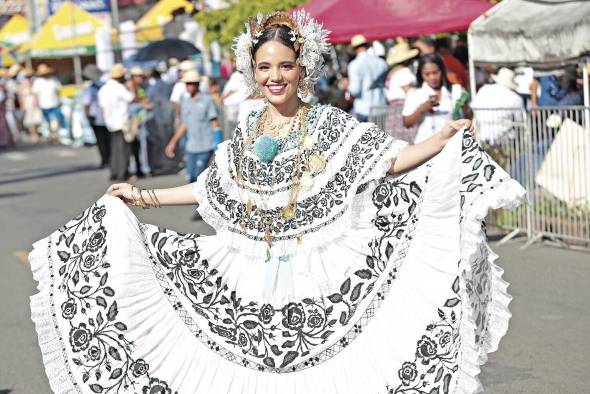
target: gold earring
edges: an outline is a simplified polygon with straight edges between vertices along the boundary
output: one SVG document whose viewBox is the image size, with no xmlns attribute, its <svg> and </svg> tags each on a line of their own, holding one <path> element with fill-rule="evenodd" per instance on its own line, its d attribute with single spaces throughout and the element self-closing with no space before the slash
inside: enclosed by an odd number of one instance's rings
<svg viewBox="0 0 590 394">
<path fill-rule="evenodd" d="M 297 86 L 297 91 L 298 95 L 302 98 L 307 96 L 310 92 L 310 88 L 308 84 L 304 79 L 300 79 Z"/>
</svg>

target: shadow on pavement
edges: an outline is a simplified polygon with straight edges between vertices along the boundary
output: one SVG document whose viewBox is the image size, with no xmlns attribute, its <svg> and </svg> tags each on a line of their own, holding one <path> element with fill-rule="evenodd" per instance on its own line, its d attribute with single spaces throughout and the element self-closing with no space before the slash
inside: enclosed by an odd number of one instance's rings
<svg viewBox="0 0 590 394">
<path fill-rule="evenodd" d="M 27 176 L 4 180 L 0 180 L 0 185 L 11 184 L 16 183 L 43 178 L 47 178 L 75 173 L 97 171 L 103 171 L 95 165 L 75 165 L 70 167 L 61 169 L 52 169 L 47 171 L 43 171 L 38 173 Z"/>
</svg>

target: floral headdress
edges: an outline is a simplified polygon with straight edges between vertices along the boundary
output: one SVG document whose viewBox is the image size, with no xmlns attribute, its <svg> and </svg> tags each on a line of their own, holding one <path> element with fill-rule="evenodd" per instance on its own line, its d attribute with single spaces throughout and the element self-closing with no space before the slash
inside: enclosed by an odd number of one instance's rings
<svg viewBox="0 0 590 394">
<path fill-rule="evenodd" d="M 254 75 L 254 69 L 253 48 L 264 31 L 277 26 L 284 26 L 290 29 L 290 38 L 298 55 L 297 63 L 305 69 L 305 76 L 301 82 L 298 90 L 301 96 L 310 90 L 319 79 L 322 73 L 324 66 L 323 54 L 327 53 L 329 49 L 328 38 L 329 31 L 325 29 L 304 10 L 298 10 L 292 16 L 285 12 L 275 12 L 265 16 L 259 14 L 255 19 L 251 17 L 246 25 L 246 31 L 235 38 L 233 48 L 236 60 L 236 67 L 244 76 L 250 92 L 258 91 Z"/>
</svg>

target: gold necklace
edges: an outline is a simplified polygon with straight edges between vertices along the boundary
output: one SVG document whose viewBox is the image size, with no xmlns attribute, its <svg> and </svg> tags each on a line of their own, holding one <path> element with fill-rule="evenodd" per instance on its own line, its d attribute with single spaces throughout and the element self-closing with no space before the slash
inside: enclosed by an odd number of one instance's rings
<svg viewBox="0 0 590 394">
<path fill-rule="evenodd" d="M 309 106 L 303 104 L 297 111 L 294 124 L 298 125 L 302 130 L 302 135 L 299 142 L 296 156 L 294 170 L 296 174 L 293 179 L 290 198 L 286 206 L 281 209 L 282 216 L 286 220 L 292 219 L 296 216 L 297 200 L 301 186 L 300 181 L 304 171 L 301 160 L 303 150 L 307 153 L 304 161 L 308 166 L 309 162 L 309 149 L 304 149 L 303 145 L 307 137 L 307 124 L 306 120 L 309 110 Z M 267 243 L 266 262 L 270 261 L 272 244 L 274 238 L 271 229 L 274 218 L 266 213 L 268 206 L 263 194 L 261 198 L 264 208 L 256 207 L 249 196 L 245 206 L 246 215 L 251 215 L 254 211 L 260 216 L 264 233 L 264 239 Z M 252 137 L 249 133 L 242 143 L 241 154 L 236 171 L 239 185 L 239 197 L 243 201 L 242 195 L 243 183 L 242 161 L 244 157 L 245 148 L 254 141 Z M 267 113 L 268 107 L 257 121 L 255 139 L 263 133 L 263 127 L 262 123 L 267 119 Z M 273 184 L 276 183 L 276 168 L 275 163 L 271 163 L 273 170 Z M 245 223 L 243 219 L 239 222 L 243 230 L 245 230 Z M 299 233 L 296 238 L 300 244 L 303 240 Z M 261 187 L 260 182 L 257 182 L 257 187 Z"/>
</svg>

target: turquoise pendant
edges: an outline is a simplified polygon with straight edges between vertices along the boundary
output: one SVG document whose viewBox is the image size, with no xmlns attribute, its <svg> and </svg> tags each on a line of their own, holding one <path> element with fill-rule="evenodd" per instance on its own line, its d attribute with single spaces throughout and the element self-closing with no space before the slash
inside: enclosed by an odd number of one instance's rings
<svg viewBox="0 0 590 394">
<path fill-rule="evenodd" d="M 279 144 L 276 139 L 265 135 L 260 135 L 255 141 L 252 145 L 252 150 L 254 154 L 256 154 L 259 159 L 264 162 L 270 162 L 275 158 L 279 151 Z"/>
</svg>

